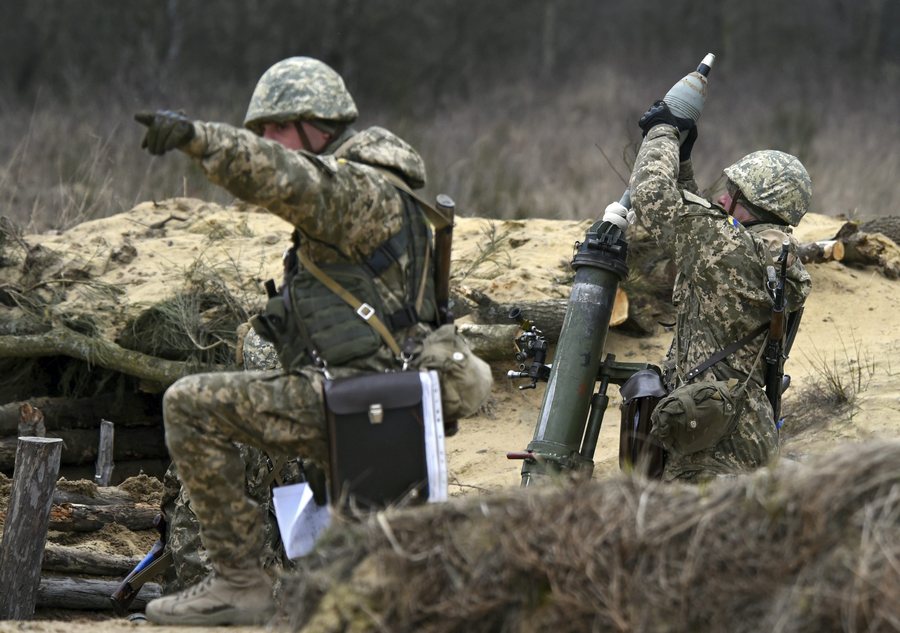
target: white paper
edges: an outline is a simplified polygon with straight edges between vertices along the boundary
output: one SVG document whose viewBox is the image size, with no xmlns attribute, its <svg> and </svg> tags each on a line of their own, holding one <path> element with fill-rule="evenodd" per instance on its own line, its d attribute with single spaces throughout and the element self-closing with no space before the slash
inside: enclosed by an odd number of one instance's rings
<svg viewBox="0 0 900 633">
<path fill-rule="evenodd" d="M 429 494 L 428 502 L 442 502 L 448 499 L 448 478 L 445 449 L 444 429 L 439 378 L 438 373 L 433 370 L 426 372 L 420 372 L 423 392 L 425 447 Z"/>
<path fill-rule="evenodd" d="M 330 523 L 330 513 L 328 505 L 320 506 L 314 502 L 312 490 L 307 482 L 273 488 L 273 503 L 281 537 L 288 558 L 293 559 L 306 555 L 312 550 L 318 537 Z"/>
</svg>

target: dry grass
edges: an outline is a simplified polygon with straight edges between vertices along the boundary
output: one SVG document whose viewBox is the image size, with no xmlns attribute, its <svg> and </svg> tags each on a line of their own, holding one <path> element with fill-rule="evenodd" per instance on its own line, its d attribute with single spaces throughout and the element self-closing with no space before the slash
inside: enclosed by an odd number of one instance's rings
<svg viewBox="0 0 900 633">
<path fill-rule="evenodd" d="M 806 466 L 784 461 L 775 468 L 701 487 L 659 484 L 626 477 L 549 489 L 527 490 L 404 511 L 393 511 L 333 530 L 311 559 L 303 559 L 298 573 L 285 580 L 287 613 L 298 630 L 319 632 L 344 630 L 405 632 L 602 631 L 721 631 L 744 632 L 897 631 L 900 621 L 900 470 L 900 442 L 849 445 Z"/>
<path fill-rule="evenodd" d="M 620 197 L 640 138 L 635 121 L 650 102 L 664 92 L 681 71 L 658 68 L 659 78 L 632 76 L 617 68 L 584 68 L 576 81 L 555 85 L 521 84 L 499 85 L 422 117 L 411 118 L 408 111 L 364 111 L 359 126 L 383 123 L 419 147 L 429 166 L 430 192 L 447 191 L 457 200 L 461 214 L 498 218 L 548 217 L 581 219 L 598 216 L 609 201 Z M 0 141 L 0 195 L 1 210 L 32 230 L 61 229 L 87 219 L 113 214 L 143 200 L 184 194 L 224 203 L 230 196 L 211 184 L 182 156 L 151 158 L 139 148 L 142 129 L 131 120 L 135 111 L 159 106 L 183 108 L 189 115 L 210 120 L 239 121 L 248 96 L 226 86 L 189 86 L 176 91 L 177 103 L 149 103 L 135 94 L 83 95 L 86 100 L 65 108 L 41 99 L 35 105 L 0 108 L 0 126 L 9 132 Z M 886 79 L 878 85 L 857 84 L 842 79 L 773 83 L 772 77 L 732 77 L 724 70 L 711 78 L 710 95 L 694 155 L 699 183 L 713 186 L 723 167 L 749 151 L 769 147 L 797 153 L 809 168 L 815 184 L 814 211 L 829 214 L 849 213 L 868 219 L 888 212 L 884 201 L 897 197 L 896 173 L 900 173 L 900 154 L 884 147 L 884 139 L 900 135 L 900 124 L 883 95 L 900 93 L 900 78 Z"/>
</svg>

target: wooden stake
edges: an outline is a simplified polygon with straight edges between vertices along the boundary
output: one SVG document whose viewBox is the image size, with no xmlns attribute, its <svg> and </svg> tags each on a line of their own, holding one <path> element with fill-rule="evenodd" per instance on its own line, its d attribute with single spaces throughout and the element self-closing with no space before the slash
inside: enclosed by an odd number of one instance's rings
<svg viewBox="0 0 900 633">
<path fill-rule="evenodd" d="M 106 419 L 101 421 L 98 455 L 96 463 L 96 473 L 93 479 L 97 485 L 105 487 L 109 485 L 114 466 L 113 459 L 114 433 L 114 424 Z"/>
<path fill-rule="evenodd" d="M 0 619 L 23 620 L 33 616 L 39 587 L 41 564 L 47 533 L 51 503 L 59 469 L 63 441 L 58 438 L 20 437 L 16 454 L 14 476 L 0 550 Z"/>
</svg>

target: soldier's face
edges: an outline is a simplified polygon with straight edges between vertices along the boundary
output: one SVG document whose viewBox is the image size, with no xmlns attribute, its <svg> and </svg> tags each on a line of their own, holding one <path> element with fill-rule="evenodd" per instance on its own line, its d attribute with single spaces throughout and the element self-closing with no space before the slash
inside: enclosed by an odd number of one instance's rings
<svg viewBox="0 0 900 633">
<path fill-rule="evenodd" d="M 269 122 L 264 124 L 262 137 L 267 139 L 275 141 L 292 150 L 298 150 L 303 148 L 302 141 L 296 128 L 293 122 Z"/>
<path fill-rule="evenodd" d="M 320 130 L 306 121 L 296 123 L 292 122 L 279 123 L 273 122 L 264 124 L 262 137 L 273 140 L 292 150 L 304 149 L 314 153 L 319 153 L 327 146 L 331 138 L 329 134 Z M 298 130 L 298 125 L 302 127 L 308 146 Z"/>
</svg>

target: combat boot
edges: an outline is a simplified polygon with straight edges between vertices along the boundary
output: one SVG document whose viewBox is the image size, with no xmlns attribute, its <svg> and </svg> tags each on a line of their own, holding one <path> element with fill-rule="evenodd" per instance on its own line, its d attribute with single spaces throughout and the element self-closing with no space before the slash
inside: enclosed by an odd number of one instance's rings
<svg viewBox="0 0 900 633">
<path fill-rule="evenodd" d="M 275 612 L 271 579 L 259 568 L 244 569 L 223 567 L 218 571 L 214 571 L 200 582 L 178 593 L 153 600 L 147 606 L 145 612 L 148 619 L 157 624 L 182 625 L 258 625 L 266 623 Z"/>
</svg>

